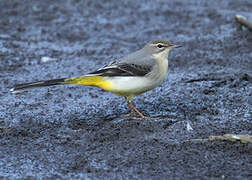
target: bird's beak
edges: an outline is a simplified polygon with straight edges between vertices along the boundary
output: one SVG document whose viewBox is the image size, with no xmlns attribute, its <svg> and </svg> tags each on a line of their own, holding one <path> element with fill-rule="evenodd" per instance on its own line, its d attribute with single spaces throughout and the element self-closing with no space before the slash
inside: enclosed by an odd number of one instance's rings
<svg viewBox="0 0 252 180">
<path fill-rule="evenodd" d="M 181 45 L 173 45 L 170 47 L 174 48 L 178 48 L 183 46 Z"/>
</svg>

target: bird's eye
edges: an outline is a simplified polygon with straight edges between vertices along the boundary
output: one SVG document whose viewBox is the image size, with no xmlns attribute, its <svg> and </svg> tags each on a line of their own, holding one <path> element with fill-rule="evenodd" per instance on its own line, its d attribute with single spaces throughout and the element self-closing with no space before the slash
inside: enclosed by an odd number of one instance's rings
<svg viewBox="0 0 252 180">
<path fill-rule="evenodd" d="M 158 48 L 162 48 L 165 47 L 161 44 L 158 44 L 157 46 Z"/>
</svg>

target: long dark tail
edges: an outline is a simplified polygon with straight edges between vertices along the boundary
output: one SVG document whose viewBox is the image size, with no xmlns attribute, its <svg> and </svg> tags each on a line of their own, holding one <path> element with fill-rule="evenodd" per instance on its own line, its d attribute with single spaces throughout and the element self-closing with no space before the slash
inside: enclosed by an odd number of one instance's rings
<svg viewBox="0 0 252 180">
<path fill-rule="evenodd" d="M 13 93 L 17 93 L 31 89 L 35 88 L 51 86 L 55 85 L 68 84 L 66 81 L 66 78 L 60 78 L 62 79 L 57 79 L 42 81 L 33 82 L 29 83 L 19 84 L 14 86 L 10 91 Z"/>
<path fill-rule="evenodd" d="M 31 89 L 35 88 L 51 86 L 55 85 L 70 84 L 79 85 L 83 85 L 94 86 L 99 87 L 103 89 L 108 90 L 110 89 L 110 83 L 105 81 L 102 76 L 94 75 L 87 75 L 85 76 L 76 77 L 68 78 L 54 79 L 52 80 L 40 81 L 22 84 L 16 85 L 10 90 L 13 93 L 17 93 Z"/>
</svg>

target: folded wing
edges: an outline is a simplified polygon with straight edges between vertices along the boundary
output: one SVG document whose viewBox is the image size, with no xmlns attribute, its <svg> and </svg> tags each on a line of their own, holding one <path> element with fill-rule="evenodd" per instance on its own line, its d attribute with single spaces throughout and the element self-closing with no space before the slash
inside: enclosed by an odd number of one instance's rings
<svg viewBox="0 0 252 180">
<path fill-rule="evenodd" d="M 140 65 L 132 63 L 122 63 L 112 62 L 112 63 L 99 69 L 96 71 L 89 73 L 90 74 L 94 74 L 102 76 L 111 76 L 109 77 L 116 76 L 144 76 L 150 72 L 152 67 L 153 66 L 144 65 Z"/>
</svg>

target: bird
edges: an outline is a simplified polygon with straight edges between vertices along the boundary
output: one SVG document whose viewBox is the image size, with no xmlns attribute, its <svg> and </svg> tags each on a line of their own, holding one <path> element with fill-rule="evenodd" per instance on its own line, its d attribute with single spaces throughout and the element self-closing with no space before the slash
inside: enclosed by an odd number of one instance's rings
<svg viewBox="0 0 252 180">
<path fill-rule="evenodd" d="M 181 47 L 181 45 L 175 45 L 166 40 L 158 39 L 154 39 L 146 44 L 143 48 L 137 51 L 115 60 L 100 68 L 85 75 L 77 77 L 63 78 L 41 81 L 19 84 L 15 85 L 10 91 L 13 93 L 19 93 L 30 89 L 50 86 L 68 84 L 90 86 L 94 86 L 110 92 L 118 96 L 123 96 L 125 99 L 130 110 L 130 113 L 124 116 L 130 116 L 139 117 L 142 119 L 147 119 L 132 103 L 132 99 L 137 96 L 154 88 L 161 84 L 165 77 L 168 70 L 168 56 L 170 51 L 175 48 Z"/>
</svg>

